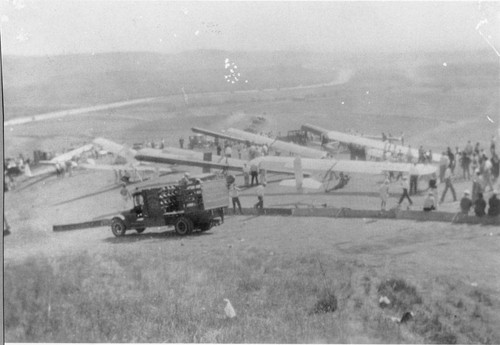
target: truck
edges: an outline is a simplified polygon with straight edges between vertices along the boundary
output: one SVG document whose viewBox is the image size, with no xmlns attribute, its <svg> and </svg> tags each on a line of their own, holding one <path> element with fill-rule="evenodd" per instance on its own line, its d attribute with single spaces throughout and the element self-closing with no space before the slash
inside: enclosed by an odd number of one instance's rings
<svg viewBox="0 0 500 345">
<path fill-rule="evenodd" d="M 111 219 L 111 231 L 117 237 L 124 236 L 127 230 L 134 230 L 138 233 L 142 233 L 146 228 L 151 227 L 173 226 L 177 235 L 184 236 L 190 234 L 194 231 L 207 231 L 223 222 L 224 211 L 229 205 L 227 183 L 225 179 L 202 181 L 195 179 L 184 183 L 172 184 L 151 188 L 147 188 L 135 191 L 132 195 L 133 209 L 122 212 Z"/>
<path fill-rule="evenodd" d="M 302 130 L 289 130 L 286 136 L 281 136 L 276 139 L 280 140 L 290 142 L 301 145 L 306 146 L 309 140 L 308 135 L 307 137 L 307 132 Z"/>
<path fill-rule="evenodd" d="M 189 140 L 188 147 L 191 151 L 192 150 L 196 148 L 201 149 L 209 149 L 213 148 L 214 144 L 214 142 L 210 140 L 207 136 L 198 133 L 191 136 L 189 136 Z"/>
</svg>

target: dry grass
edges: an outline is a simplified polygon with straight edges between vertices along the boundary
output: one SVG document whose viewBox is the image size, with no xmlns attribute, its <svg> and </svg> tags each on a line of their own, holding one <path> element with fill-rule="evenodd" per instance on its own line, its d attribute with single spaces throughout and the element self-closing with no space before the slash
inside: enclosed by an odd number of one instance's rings
<svg viewBox="0 0 500 345">
<path fill-rule="evenodd" d="M 278 255 L 252 247 L 238 252 L 219 248 L 207 253 L 185 253 L 166 262 L 161 252 L 133 250 L 125 254 L 111 253 L 93 256 L 87 253 L 50 260 L 27 260 L 20 264 L 12 264 L 5 267 L 5 320 L 6 342 L 144 342 L 307 343 L 316 342 L 335 343 L 358 342 L 410 343 L 421 342 L 445 343 L 464 342 L 495 342 L 486 310 L 492 302 L 485 293 L 478 290 L 454 292 L 446 302 L 437 303 L 421 298 L 416 288 L 400 278 L 379 277 L 372 269 L 353 261 L 340 261 L 326 254 Z M 407 307 L 416 312 L 414 320 L 403 326 L 390 320 L 389 315 L 396 315 Z M 382 309 L 377 305 L 380 292 L 390 295 L 396 302 L 392 310 Z M 230 298 L 238 316 L 231 320 L 224 318 L 223 298 Z M 474 324 L 471 319 L 478 319 L 482 322 Z"/>
</svg>

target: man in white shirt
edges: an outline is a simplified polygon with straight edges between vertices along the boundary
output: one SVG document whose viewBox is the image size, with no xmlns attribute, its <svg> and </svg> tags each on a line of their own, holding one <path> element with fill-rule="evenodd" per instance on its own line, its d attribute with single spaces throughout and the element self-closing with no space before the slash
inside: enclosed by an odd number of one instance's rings
<svg viewBox="0 0 500 345">
<path fill-rule="evenodd" d="M 237 204 L 240 214 L 242 214 L 242 210 L 241 205 L 239 198 L 239 191 L 240 189 L 233 183 L 230 188 L 229 193 L 229 194 L 232 199 L 233 209 L 235 215 L 236 213 L 236 206 Z"/>
<path fill-rule="evenodd" d="M 445 182 L 445 172 L 447 168 L 450 164 L 450 161 L 447 155 L 446 156 L 446 152 L 442 152 L 442 153 L 439 165 L 440 171 L 440 175 L 439 175 L 441 184 L 442 183 Z"/>
<path fill-rule="evenodd" d="M 256 189 L 258 200 L 258 202 L 253 206 L 258 209 L 260 208 L 261 210 L 263 207 L 264 189 L 264 188 L 266 185 L 266 183 L 261 183 Z"/>
<path fill-rule="evenodd" d="M 440 203 L 443 203 L 448 189 L 451 189 L 452 194 L 454 201 L 457 201 L 456 193 L 451 180 L 452 176 L 451 168 L 448 166 L 445 171 L 444 177 L 445 187 L 445 188 L 441 197 Z"/>
<path fill-rule="evenodd" d="M 494 189 L 492 181 L 492 173 L 491 175 L 492 168 L 492 164 L 490 159 L 486 159 L 484 163 L 483 173 L 483 177 L 485 186 L 484 190 L 486 191 L 486 187 L 489 186 L 492 192 Z"/>
<path fill-rule="evenodd" d="M 403 190 L 403 192 L 398 203 L 398 208 L 406 197 L 407 198 L 409 202 L 408 210 L 412 204 L 413 206 L 413 203 L 408 193 L 409 187 L 408 177 L 404 175 L 401 181 L 401 186 Z"/>
<path fill-rule="evenodd" d="M 231 158 L 232 154 L 232 150 L 231 146 L 227 145 L 229 146 L 226 146 L 225 151 L 225 155 L 227 158 Z"/>
<path fill-rule="evenodd" d="M 418 174 L 418 170 L 416 164 L 417 163 L 413 163 L 409 170 L 410 178 L 410 184 L 409 195 L 415 195 L 417 194 Z"/>
</svg>

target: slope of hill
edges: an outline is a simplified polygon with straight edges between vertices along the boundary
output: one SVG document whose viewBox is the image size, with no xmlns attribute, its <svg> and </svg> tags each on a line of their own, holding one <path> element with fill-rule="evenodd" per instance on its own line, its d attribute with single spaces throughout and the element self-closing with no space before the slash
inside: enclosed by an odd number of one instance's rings
<svg viewBox="0 0 500 345">
<path fill-rule="evenodd" d="M 312 70 L 301 66 L 307 61 L 307 53 L 292 54 L 284 52 L 268 53 L 264 52 L 250 53 L 203 50 L 171 55 L 151 53 L 113 53 L 90 55 L 75 55 L 40 57 L 30 57 L 8 56 L 4 57 L 4 76 L 6 119 L 22 116 L 29 116 L 44 112 L 139 98 L 181 94 L 183 87 L 187 93 L 217 91 L 227 91 L 273 87 L 279 87 L 328 82 L 335 78 L 336 72 L 330 67 Z M 233 84 L 226 81 L 225 77 L 229 72 L 225 65 L 226 59 L 239 65 L 240 80 Z"/>
</svg>

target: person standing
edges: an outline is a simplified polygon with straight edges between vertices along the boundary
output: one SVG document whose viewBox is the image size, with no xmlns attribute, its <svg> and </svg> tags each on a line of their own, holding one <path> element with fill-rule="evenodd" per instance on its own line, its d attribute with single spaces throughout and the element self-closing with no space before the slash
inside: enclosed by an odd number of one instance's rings
<svg viewBox="0 0 500 345">
<path fill-rule="evenodd" d="M 408 193 L 409 188 L 409 184 L 407 176 L 403 176 L 403 177 L 400 184 L 403 191 L 398 203 L 398 206 L 399 208 L 405 198 L 407 198 L 409 202 L 408 210 L 413 204 L 413 203 Z"/>
<path fill-rule="evenodd" d="M 381 209 L 383 211 L 387 210 L 386 209 L 387 202 L 389 195 L 389 181 L 390 180 L 386 179 L 385 180 L 381 187 L 380 188 Z"/>
<path fill-rule="evenodd" d="M 486 203 L 486 202 L 483 197 L 483 193 L 479 193 L 477 197 L 477 199 L 474 203 L 474 211 L 476 216 L 481 217 L 485 215 Z"/>
<path fill-rule="evenodd" d="M 128 208 L 128 202 L 131 198 L 131 194 L 130 193 L 126 187 L 126 183 L 122 183 L 122 187 L 120 191 L 120 195 L 122 196 L 123 204 L 123 208 L 126 209 Z"/>
<path fill-rule="evenodd" d="M 261 181 L 261 183 L 267 183 L 267 173 L 266 169 L 262 168 L 260 169 L 259 170 L 259 174 Z"/>
<path fill-rule="evenodd" d="M 266 185 L 266 183 L 263 183 L 258 186 L 256 191 L 257 193 L 258 202 L 253 206 L 258 209 L 263 209 L 264 201 L 264 189 Z"/>
<path fill-rule="evenodd" d="M 437 181 L 437 177 L 436 173 L 433 173 L 429 181 L 429 186 L 428 188 L 431 193 L 432 191 L 432 194 L 434 198 L 434 206 L 437 210 L 438 198 L 438 192 Z"/>
<path fill-rule="evenodd" d="M 477 142 L 474 148 L 474 153 L 479 156 L 481 151 L 480 143 L 478 142 Z"/>
<path fill-rule="evenodd" d="M 72 175 L 73 166 L 72 163 L 74 163 L 70 160 L 69 160 L 64 163 L 65 164 L 66 172 L 67 172 L 69 177 L 72 177 L 73 173 Z"/>
<path fill-rule="evenodd" d="M 249 186 L 250 178 L 250 166 L 249 168 L 248 163 L 244 163 L 243 168 L 244 183 L 245 187 L 247 187 Z"/>
<path fill-rule="evenodd" d="M 472 185 L 472 202 L 474 203 L 477 199 L 479 194 L 483 193 L 483 189 L 482 176 L 479 170 L 476 170 L 474 174 Z"/>
<path fill-rule="evenodd" d="M 179 140 L 179 144 L 181 149 L 183 149 L 184 143 L 184 139 L 182 136 Z"/>
<path fill-rule="evenodd" d="M 491 162 L 492 166 L 491 173 L 494 184 L 495 183 L 499 180 L 498 179 L 500 172 L 500 160 L 496 152 L 494 152 L 492 153 Z"/>
<path fill-rule="evenodd" d="M 469 140 L 466 145 L 465 149 L 464 150 L 469 157 L 471 157 L 474 151 L 473 147 L 470 140 Z"/>
<path fill-rule="evenodd" d="M 454 174 L 455 164 L 456 166 L 455 157 L 455 156 L 452 151 L 450 147 L 448 147 L 447 150 L 447 155 L 449 159 L 449 165 L 451 169 L 452 173 L 453 174 Z"/>
<path fill-rule="evenodd" d="M 179 181 L 178 184 L 181 186 L 188 186 L 186 185 L 190 184 L 191 176 L 190 178 L 190 173 L 186 172 L 185 172 L 183 176 Z"/>
<path fill-rule="evenodd" d="M 264 144 L 261 149 L 262 153 L 263 156 L 267 156 L 269 152 L 269 148 L 268 148 L 267 144 Z"/>
<path fill-rule="evenodd" d="M 230 145 L 228 144 L 225 149 L 225 157 L 227 158 L 231 158 L 232 156 L 232 149 Z"/>
<path fill-rule="evenodd" d="M 232 197 L 233 211 L 235 215 L 236 213 L 236 204 L 238 207 L 240 215 L 241 213 L 242 215 L 242 211 L 241 204 L 239 198 L 239 193 L 240 189 L 233 183 L 230 188 L 229 192 L 231 199 Z"/>
<path fill-rule="evenodd" d="M 444 199 L 449 188 L 451 190 L 454 202 L 455 201 L 457 201 L 455 189 L 454 188 L 451 180 L 452 178 L 452 174 L 451 169 L 452 168 L 448 167 L 445 172 L 444 179 L 445 184 L 445 188 L 441 197 L 440 203 L 444 203 Z"/>
<path fill-rule="evenodd" d="M 479 162 L 478 157 L 475 152 L 474 152 L 471 157 L 471 169 L 474 173 L 478 168 L 479 170 Z"/>
<path fill-rule="evenodd" d="M 417 194 L 418 174 L 418 170 L 415 162 L 410 168 L 409 175 L 410 173 L 410 186 L 409 195 L 415 195 Z"/>
<path fill-rule="evenodd" d="M 254 180 L 255 180 L 257 185 L 259 184 L 258 177 L 258 166 L 256 163 L 252 163 L 250 167 L 251 181 L 251 186 L 255 185 L 254 184 Z"/>
<path fill-rule="evenodd" d="M 239 144 L 237 145 L 238 159 L 241 159 L 242 155 L 241 150 L 242 152 L 242 144 Z"/>
<path fill-rule="evenodd" d="M 488 216 L 490 216 L 495 217 L 500 215 L 500 199 L 497 198 L 498 191 L 496 190 L 494 190 L 488 202 L 489 206 L 488 212 Z"/>
<path fill-rule="evenodd" d="M 445 176 L 445 172 L 450 163 L 449 158 L 446 154 L 447 153 L 443 151 L 441 157 L 439 165 L 440 173 L 439 178 L 440 176 L 440 183 L 443 183 L 445 179 L 444 174 Z"/>
<path fill-rule="evenodd" d="M 465 189 L 464 194 L 460 202 L 460 205 L 461 213 L 468 215 L 469 212 L 473 204 L 471 199 L 470 198 L 470 193 L 467 189 L 466 191 Z"/>
<path fill-rule="evenodd" d="M 406 157 L 407 161 L 407 163 L 412 163 L 414 158 L 413 155 L 411 147 L 411 145 L 408 145 Z"/>
<path fill-rule="evenodd" d="M 490 160 L 486 158 L 484 161 L 483 172 L 483 177 L 485 186 L 485 190 L 486 192 L 486 187 L 489 186 L 491 191 L 493 191 L 494 190 L 492 180 L 492 164 Z"/>
<path fill-rule="evenodd" d="M 463 169 L 463 178 L 466 180 L 470 180 L 471 176 L 470 171 L 470 161 L 471 163 L 470 156 L 465 152 L 467 151 L 462 151 L 460 160 L 462 169 Z"/>
</svg>

